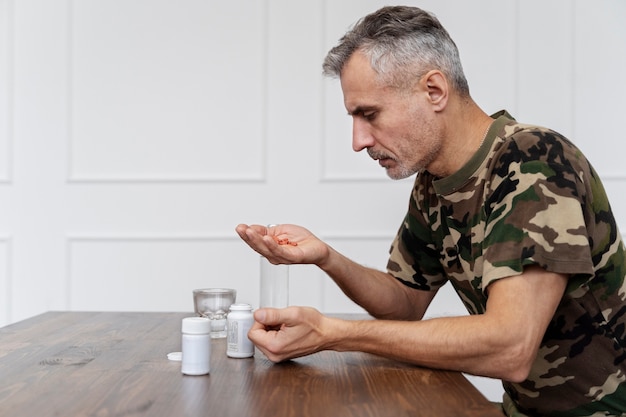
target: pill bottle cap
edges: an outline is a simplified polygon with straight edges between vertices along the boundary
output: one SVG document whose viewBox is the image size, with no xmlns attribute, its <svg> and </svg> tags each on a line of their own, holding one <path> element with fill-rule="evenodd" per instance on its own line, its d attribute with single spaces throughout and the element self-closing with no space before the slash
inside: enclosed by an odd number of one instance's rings
<svg viewBox="0 0 626 417">
<path fill-rule="evenodd" d="M 187 317 L 182 320 L 182 332 L 188 334 L 206 334 L 210 333 L 211 329 L 211 323 L 210 319 L 203 317 Z"/>
<path fill-rule="evenodd" d="M 250 304 L 244 303 L 235 303 L 230 306 L 230 310 L 233 311 L 248 311 L 252 310 L 252 306 Z"/>
</svg>

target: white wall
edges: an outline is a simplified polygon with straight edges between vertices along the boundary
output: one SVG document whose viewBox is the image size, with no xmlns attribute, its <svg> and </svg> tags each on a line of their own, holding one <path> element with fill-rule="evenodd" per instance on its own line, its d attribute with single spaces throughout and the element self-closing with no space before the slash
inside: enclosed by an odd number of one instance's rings
<svg viewBox="0 0 626 417">
<path fill-rule="evenodd" d="M 239 301 L 258 302 L 258 258 L 233 234 L 236 223 L 301 223 L 354 259 L 378 267 L 385 267 L 388 247 L 404 213 L 412 181 L 392 182 L 368 156 L 351 152 L 350 127 L 337 82 L 321 78 L 321 62 L 326 52 L 356 19 L 387 3 L 382 1 L 196 0 L 0 0 L 0 326 L 49 310 L 191 311 L 192 288 L 225 285 L 239 289 Z M 620 119 L 625 115 L 626 75 L 626 3 L 621 0 L 584 1 L 544 0 L 408 1 L 436 13 L 458 44 L 474 98 L 490 113 L 505 107 L 521 121 L 551 126 L 567 135 L 585 151 L 603 177 L 619 222 L 626 229 L 624 143 Z M 312 305 L 326 312 L 361 312 L 318 270 L 300 265 L 292 268 L 291 303 Z M 430 315 L 463 313 L 463 308 L 448 288 L 436 301 Z M 489 397 L 497 400 L 501 391 L 494 381 L 474 380 Z"/>
</svg>

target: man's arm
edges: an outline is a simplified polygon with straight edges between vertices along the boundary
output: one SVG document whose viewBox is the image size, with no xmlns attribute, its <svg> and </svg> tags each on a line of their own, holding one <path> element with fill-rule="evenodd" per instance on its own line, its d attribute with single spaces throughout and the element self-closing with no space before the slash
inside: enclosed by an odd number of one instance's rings
<svg viewBox="0 0 626 417">
<path fill-rule="evenodd" d="M 283 224 L 271 227 L 240 224 L 235 228 L 240 237 L 253 249 L 275 264 L 314 264 L 326 272 L 349 297 L 375 317 L 380 318 L 400 320 L 420 320 L 436 292 L 417 291 L 399 282 L 388 273 L 365 267 L 356 263 L 336 251 L 305 228 L 295 225 Z"/>
<path fill-rule="evenodd" d="M 340 351 L 362 351 L 434 368 L 454 370 L 517 382 L 523 381 L 527 377 L 545 331 L 563 295 L 568 276 L 547 272 L 538 267 L 528 267 L 521 275 L 498 280 L 490 285 L 486 313 L 479 315 L 440 318 L 418 321 L 389 321 L 385 320 L 349 321 L 326 317 L 313 309 L 295 307 L 281 310 L 263 309 L 254 313 L 257 321 L 248 336 L 270 360 L 280 361 L 328 349 Z"/>
<path fill-rule="evenodd" d="M 329 247 L 329 255 L 317 265 L 328 274 L 348 297 L 365 309 L 373 316 L 380 319 L 397 320 L 421 320 L 437 291 L 420 291 L 403 284 L 388 273 L 362 266 Z"/>
</svg>

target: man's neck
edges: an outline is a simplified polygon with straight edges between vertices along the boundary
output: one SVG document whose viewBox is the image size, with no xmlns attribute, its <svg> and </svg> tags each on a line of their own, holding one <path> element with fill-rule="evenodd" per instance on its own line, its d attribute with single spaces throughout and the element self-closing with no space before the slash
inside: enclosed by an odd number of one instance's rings
<svg viewBox="0 0 626 417">
<path fill-rule="evenodd" d="M 493 119 L 481 109 L 476 104 L 471 98 L 456 99 L 446 110 L 445 119 L 446 126 L 445 129 L 446 133 L 443 145 L 441 151 L 443 157 L 439 172 L 431 172 L 440 177 L 445 177 L 459 170 L 476 152 L 485 139 L 487 132 L 493 121 Z"/>
</svg>

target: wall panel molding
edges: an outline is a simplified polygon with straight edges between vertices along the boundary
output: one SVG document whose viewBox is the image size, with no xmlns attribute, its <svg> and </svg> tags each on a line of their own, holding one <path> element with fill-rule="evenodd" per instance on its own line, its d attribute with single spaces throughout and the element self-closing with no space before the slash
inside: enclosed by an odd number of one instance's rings
<svg viewBox="0 0 626 417">
<path fill-rule="evenodd" d="M 70 234 L 66 235 L 66 243 L 89 242 L 157 242 L 180 241 L 217 241 L 228 240 L 233 241 L 240 240 L 238 236 L 231 234 L 216 234 L 212 235 L 202 234 L 193 235 L 189 234 L 113 234 L 91 233 L 85 234 Z"/>
<path fill-rule="evenodd" d="M 13 300 L 12 296 L 13 266 L 13 240 L 11 236 L 0 236 L 0 293 L 2 296 L 2 305 L 0 308 L 0 327 L 12 322 L 12 312 Z"/>
<path fill-rule="evenodd" d="M 603 173 L 601 170 L 597 173 L 602 181 L 622 181 L 626 182 L 626 173 L 622 173 L 610 172 Z"/>
<path fill-rule="evenodd" d="M 352 129 L 352 122 L 343 104 L 343 97 L 340 82 L 336 79 L 330 79 L 322 78 L 320 88 L 320 115 L 321 135 L 318 148 L 319 156 L 319 182 L 327 184 L 339 183 L 379 183 L 389 180 L 383 169 L 364 152 L 356 153 L 351 149 Z M 356 2 L 335 2 L 323 1 L 320 12 L 323 17 L 320 21 L 322 26 L 320 31 L 322 35 L 321 44 L 323 48 L 319 55 L 323 58 L 331 47 L 336 46 L 338 37 L 344 34 L 347 28 L 345 22 L 352 22 L 363 15 L 357 10 L 362 9 L 364 13 L 373 11 L 374 7 Z"/>
<path fill-rule="evenodd" d="M 266 178 L 265 148 L 267 140 L 265 107 L 267 92 L 267 2 L 251 2 L 250 7 L 237 9 L 238 26 L 228 23 L 221 16 L 232 15 L 237 5 L 228 2 L 190 3 L 185 7 L 166 2 L 152 3 L 149 15 L 144 12 L 145 2 L 133 0 L 124 2 L 125 13 L 119 13 L 119 5 L 101 1 L 82 2 L 70 0 L 68 6 L 68 116 L 67 183 L 167 183 L 264 182 Z M 224 112 L 238 115 L 239 124 L 220 116 Z M 239 85 L 221 81 L 238 78 Z M 242 49 L 250 51 L 243 56 L 235 51 Z M 240 107 L 245 93 L 245 111 Z M 239 30 L 239 26 L 245 26 L 249 33 Z M 221 42 L 220 38 L 229 38 L 229 43 Z M 114 33 L 109 29 L 112 24 L 117 28 Z"/>
<path fill-rule="evenodd" d="M 110 175 L 106 176 L 102 175 L 83 175 L 71 173 L 69 168 L 66 182 L 69 184 L 118 184 L 122 185 L 127 184 L 158 184 L 162 185 L 171 184 L 199 184 L 197 183 L 218 184 L 241 183 L 256 184 L 265 183 L 267 180 L 265 173 L 259 172 L 258 175 L 244 175 L 237 177 L 225 175 L 190 176 L 181 176 L 177 178 L 172 176 L 164 176 L 157 174 L 152 174 L 141 176 Z"/>
<path fill-rule="evenodd" d="M 12 0 L 0 0 L 0 183 L 11 183 L 13 175 L 13 82 L 12 72 L 14 65 L 14 58 L 13 54 L 14 48 L 13 5 Z"/>
<path fill-rule="evenodd" d="M 395 233 L 391 233 L 372 231 L 355 231 L 351 232 L 341 231 L 327 231 L 325 232 L 320 232 L 319 235 L 324 240 L 346 241 L 348 240 L 371 241 L 375 241 L 386 240 L 390 242 L 395 237 Z"/>
<path fill-rule="evenodd" d="M 244 299 L 256 297 L 257 293 L 250 285 L 245 285 L 246 278 L 258 269 L 258 257 L 238 237 L 231 234 L 195 235 L 170 234 L 166 235 L 118 235 L 84 234 L 66 236 L 65 307 L 70 310 L 123 308 L 145 310 L 162 310 L 190 311 L 191 289 L 207 286 L 232 286 L 240 291 Z M 101 297 L 94 299 L 92 306 L 87 300 L 93 293 L 101 293 Z"/>
</svg>

